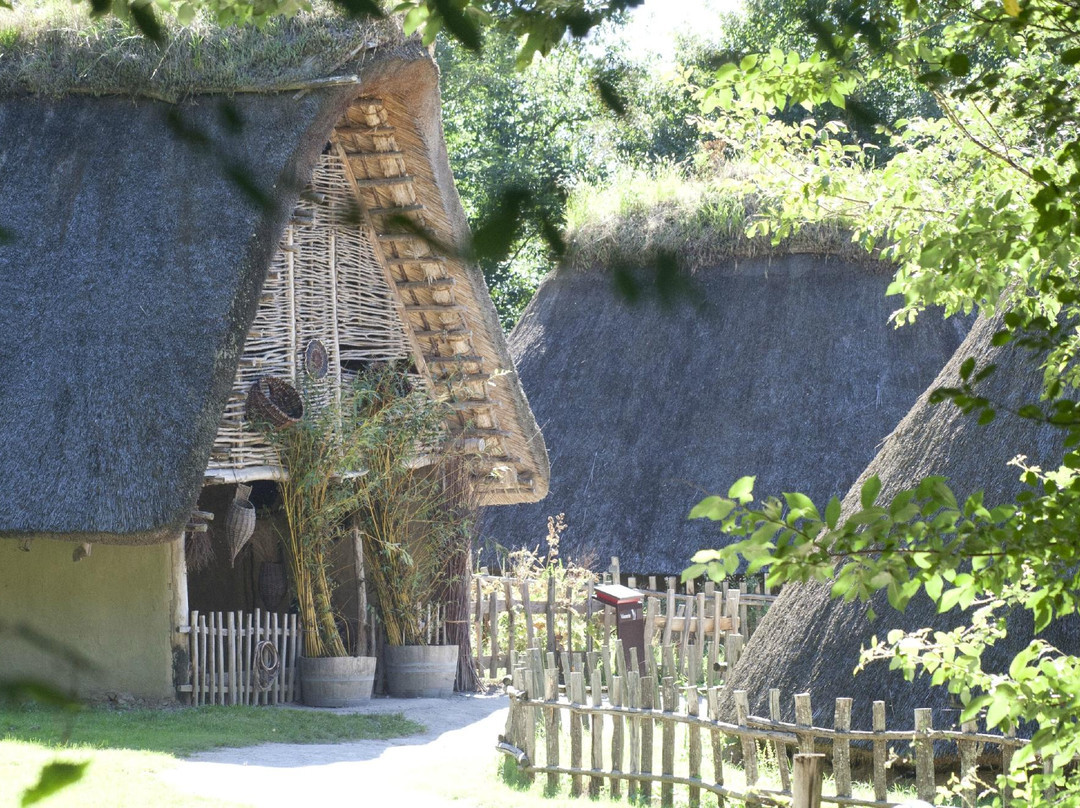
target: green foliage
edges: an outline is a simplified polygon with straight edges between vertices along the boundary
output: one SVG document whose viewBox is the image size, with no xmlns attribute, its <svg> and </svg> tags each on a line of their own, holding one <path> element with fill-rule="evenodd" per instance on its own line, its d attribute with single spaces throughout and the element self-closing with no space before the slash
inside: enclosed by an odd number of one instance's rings
<svg viewBox="0 0 1080 808">
<path fill-rule="evenodd" d="M 891 291 L 904 297 L 897 321 L 908 322 L 927 306 L 942 305 L 949 311 L 1006 312 L 994 344 L 1017 343 L 1045 368 L 1044 399 L 1023 405 L 1015 414 L 1065 429 L 1067 448 L 1080 445 L 1080 412 L 1076 401 L 1080 264 L 1080 145 L 1076 132 L 1080 72 L 1069 48 L 1080 14 L 1072 4 L 1038 0 L 985 5 L 882 3 L 870 7 L 833 4 L 815 36 L 821 48 L 805 58 L 779 49 L 720 69 L 699 97 L 715 131 L 731 134 L 731 150 L 766 165 L 772 208 L 750 228 L 778 239 L 824 217 L 844 216 L 851 222 L 857 242 L 899 266 Z M 988 673 L 981 666 L 986 650 L 1006 635 L 1006 615 L 1026 609 L 1038 630 L 1075 611 L 1080 600 L 1080 552 L 1074 539 L 1080 517 L 1080 463 L 1073 452 L 1058 469 L 1038 469 L 1016 459 L 1026 489 L 1015 502 L 990 507 L 979 492 L 960 498 L 939 478 L 930 478 L 884 502 L 874 477 L 864 484 L 856 512 L 841 515 L 840 503 L 829 503 L 823 520 L 809 502 L 791 495 L 751 505 L 730 496 L 711 498 L 694 510 L 740 540 L 724 550 L 698 553 L 694 568 L 722 576 L 745 559 L 752 570 L 768 568 L 770 584 L 830 579 L 835 597 L 865 600 L 881 589 L 898 610 L 921 590 L 943 610 L 965 609 L 965 623 L 953 631 L 890 632 L 871 653 L 911 676 L 920 669 L 961 697 L 964 719 L 980 717 L 1000 730 L 1028 721 L 1037 729 L 1007 774 L 1015 805 L 1066 804 L 1080 796 L 1075 778 L 1065 777 L 1065 764 L 1080 753 L 1080 659 L 1038 638 L 1016 655 L 1006 673 Z M 825 102 L 838 106 L 884 69 L 908 71 L 935 99 L 942 117 L 892 121 L 880 132 L 892 155 L 882 161 L 842 123 L 822 117 Z M 980 392 L 980 382 L 994 370 L 964 361 L 959 386 L 934 391 L 933 400 L 951 403 L 986 424 L 999 407 Z M 1030 770 L 1038 755 L 1050 764 L 1046 774 Z M 872 61 L 848 58 L 860 51 L 873 55 Z M 797 108 L 805 121 L 780 115 Z"/>
</svg>

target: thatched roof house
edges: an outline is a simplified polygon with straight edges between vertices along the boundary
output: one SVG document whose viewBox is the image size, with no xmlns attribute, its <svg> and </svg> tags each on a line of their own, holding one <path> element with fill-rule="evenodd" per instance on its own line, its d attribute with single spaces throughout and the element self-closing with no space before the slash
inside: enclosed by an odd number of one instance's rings
<svg viewBox="0 0 1080 808">
<path fill-rule="evenodd" d="M 960 615 L 956 610 L 940 616 L 929 599 L 921 595 L 912 600 L 903 614 L 891 609 L 883 592 L 871 599 L 878 618 L 872 622 L 867 619 L 868 604 L 831 599 L 826 585 L 793 585 L 785 588 L 759 625 L 727 681 L 729 689 L 748 689 L 752 710 L 768 710 L 767 690 L 776 686 L 785 696 L 780 703 L 788 707 L 792 693 L 811 692 L 816 724 L 830 727 L 836 697 L 853 697 L 853 727 L 870 729 L 872 700 L 885 700 L 890 717 L 889 728 L 911 726 L 915 707 L 935 708 L 934 726 L 945 727 L 956 721 L 959 712 L 944 688 L 931 688 L 927 676 L 908 683 L 884 662 L 876 662 L 853 678 L 861 647 L 868 646 L 873 635 L 884 638 L 891 629 L 931 626 L 946 630 L 959 625 Z M 882 481 L 881 499 L 886 499 L 929 475 L 945 475 L 959 498 L 982 489 L 988 505 L 1009 501 L 1020 489 L 1018 468 L 1006 465 L 1014 456 L 1024 453 L 1033 464 L 1056 468 L 1062 455 L 1062 432 L 1013 415 L 1009 411 L 1038 399 L 1043 374 L 1029 351 L 991 346 L 990 340 L 998 327 L 993 320 L 980 320 L 929 389 L 959 384 L 959 366 L 966 357 L 975 357 L 978 367 L 995 362 L 999 368 L 984 383 L 984 394 L 997 404 L 998 418 L 985 427 L 949 404 L 931 405 L 926 392 L 883 443 L 880 451 L 847 495 L 843 505 L 848 513 L 857 508 L 862 480 L 875 473 Z M 1010 623 L 1010 637 L 989 651 L 983 664 L 1000 671 L 1031 636 L 1031 622 L 1018 614 Z M 1074 621 L 1048 628 L 1047 639 L 1061 647 L 1080 651 L 1080 634 Z"/>
<path fill-rule="evenodd" d="M 365 363 L 395 360 L 410 362 L 419 382 L 450 402 L 449 434 L 477 459 L 475 484 L 485 505 L 535 501 L 546 493 L 548 469 L 544 445 L 517 378 L 481 273 L 464 255 L 469 236 L 442 140 L 437 69 L 426 49 L 390 26 L 363 27 L 325 12 L 272 22 L 268 31 L 177 28 L 162 52 L 113 21 L 81 23 L 86 31 L 38 23 L 29 11 L 25 29 L 0 65 L 0 251 L 0 405 L 9 417 L 0 431 L 0 537 L 167 547 L 94 556 L 97 572 L 61 584 L 60 598 L 81 602 L 80 626 L 108 588 L 134 602 L 130 589 L 147 586 L 167 652 L 172 629 L 185 619 L 182 552 L 174 549 L 204 485 L 277 478 L 274 456 L 244 421 L 245 401 L 254 382 L 266 375 L 332 398 Z M 24 556 L 13 542 L 0 542 L 0 614 L 8 621 L 63 622 L 65 609 L 46 598 L 36 605 L 20 581 L 59 580 L 58 559 L 72 554 L 40 541 Z M 114 615 L 119 633 L 134 619 L 118 602 L 103 606 L 96 627 Z M 108 641 L 98 643 L 117 659 L 129 650 Z M 169 690 L 136 677 L 143 692 Z M 62 635 L 85 644 L 76 627 Z M 149 566 L 134 572 L 136 554 Z"/>
<path fill-rule="evenodd" d="M 568 526 L 560 551 L 577 558 L 619 556 L 624 572 L 679 574 L 696 551 L 720 540 L 710 522 L 686 520 L 694 503 L 745 475 L 756 474 L 758 491 L 804 491 L 821 500 L 845 491 L 873 456 L 878 443 L 907 411 L 963 338 L 963 324 L 927 316 L 911 327 L 897 330 L 890 321 L 891 302 L 884 297 L 890 274 L 886 268 L 807 254 L 732 260 L 695 272 L 691 297 L 668 309 L 653 299 L 632 306 L 619 296 L 604 271 L 562 271 L 547 278 L 509 339 L 522 381 L 548 442 L 552 466 L 551 492 L 544 502 L 487 510 L 481 521 L 481 536 L 488 546 L 533 547 L 542 540 L 546 516 L 564 512 Z"/>
</svg>

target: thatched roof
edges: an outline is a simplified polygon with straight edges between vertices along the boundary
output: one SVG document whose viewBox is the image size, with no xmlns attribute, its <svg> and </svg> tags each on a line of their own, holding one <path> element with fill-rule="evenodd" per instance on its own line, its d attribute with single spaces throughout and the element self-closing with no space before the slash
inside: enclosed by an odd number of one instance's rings
<svg viewBox="0 0 1080 808">
<path fill-rule="evenodd" d="M 341 66 L 344 76 L 317 90 L 192 96 L 177 104 L 136 98 L 14 95 L 0 100 L 0 225 L 13 237 L 0 247 L 0 406 L 9 416 L 0 431 L 0 536 L 34 536 L 127 543 L 172 540 L 183 527 L 200 490 L 210 451 L 267 268 L 311 169 L 338 126 L 369 115 L 374 104 L 393 111 L 405 167 L 428 228 L 439 242 L 457 251 L 467 243 L 467 229 L 446 160 L 440 121 L 436 69 L 426 49 L 414 42 Z M 547 467 L 543 443 L 515 375 L 482 275 L 469 262 L 450 255 L 444 262 L 456 283 L 454 308 L 489 381 L 482 392 L 501 413 L 495 464 L 513 466 L 513 480 L 487 496 L 489 502 L 520 501 L 544 495 Z M 417 354 L 441 352 L 438 334 L 424 342 L 419 331 L 434 331 L 427 308 L 403 293 L 398 300 Z M 428 373 L 436 392 L 444 392 L 447 373 Z M 257 204 L 248 187 L 265 192 L 265 205 Z M 386 256 L 398 255 L 394 241 L 386 241 Z M 366 215 L 370 199 L 357 198 Z"/>
<path fill-rule="evenodd" d="M 618 295 L 606 273 L 564 271 L 545 280 L 509 339 L 518 371 L 548 442 L 552 466 L 551 493 L 539 504 L 488 510 L 481 519 L 481 534 L 488 546 L 533 547 L 543 540 L 547 516 L 564 512 L 568 526 L 560 551 L 576 558 L 619 556 L 624 572 L 678 574 L 696 551 L 722 540 L 710 522 L 686 520 L 691 507 L 707 494 L 722 491 L 742 475 L 757 474 L 759 491 L 804 491 L 821 500 L 844 492 L 873 456 L 878 444 L 909 408 L 963 338 L 963 325 L 928 316 L 911 327 L 898 330 L 889 322 L 888 269 L 809 254 L 731 262 L 695 273 L 693 299 L 667 309 L 653 299 L 631 306 Z"/>
<path fill-rule="evenodd" d="M 939 616 L 929 599 L 921 595 L 911 601 L 903 614 L 890 608 L 883 592 L 871 600 L 878 617 L 872 622 L 866 618 L 868 603 L 832 601 L 827 585 L 786 586 L 757 629 L 726 684 L 731 688 L 749 690 L 752 710 L 767 710 L 767 692 L 770 687 L 780 688 L 786 708 L 792 693 L 811 692 L 817 725 L 831 726 L 836 697 L 853 697 L 853 727 L 870 729 L 872 700 L 886 700 L 890 728 L 912 727 L 914 708 L 935 708 L 934 726 L 943 727 L 955 721 L 959 713 L 943 688 L 932 689 L 924 676 L 909 684 L 884 662 L 876 662 L 853 678 L 862 648 L 876 635 L 883 639 L 891 629 L 933 626 L 944 631 L 961 624 L 958 611 Z M 876 473 L 882 481 L 881 499 L 889 498 L 927 475 L 945 475 L 959 498 L 981 489 L 989 506 L 1009 501 L 1020 489 L 1018 468 L 1006 465 L 1016 454 L 1025 454 L 1032 463 L 1056 468 L 1062 455 L 1062 432 L 1012 415 L 1007 411 L 1038 399 L 1042 377 L 1036 357 L 1023 349 L 993 347 L 989 340 L 998 328 L 994 321 L 981 319 L 930 388 L 958 385 L 961 361 L 975 356 L 978 368 L 994 361 L 999 369 L 985 381 L 984 394 L 999 405 L 997 419 L 985 427 L 950 404 L 930 405 L 926 392 L 889 437 L 843 501 L 847 514 L 857 509 L 860 486 L 865 478 Z M 990 669 L 1003 670 L 1013 655 L 1031 640 L 1031 621 L 1019 613 L 1011 619 L 1009 639 L 991 649 L 984 662 Z M 1062 647 L 1080 650 L 1080 635 L 1075 622 L 1050 627 L 1046 638 Z"/>
</svg>

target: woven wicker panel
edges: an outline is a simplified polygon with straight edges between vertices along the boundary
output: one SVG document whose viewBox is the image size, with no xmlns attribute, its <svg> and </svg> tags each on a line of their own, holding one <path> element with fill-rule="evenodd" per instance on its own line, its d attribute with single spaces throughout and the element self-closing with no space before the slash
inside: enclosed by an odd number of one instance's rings
<svg viewBox="0 0 1080 808">
<path fill-rule="evenodd" d="M 274 463 L 273 453 L 258 434 L 247 427 L 244 416 L 246 396 L 251 384 L 264 373 L 279 376 L 304 389 L 311 405 L 326 404 L 339 394 L 343 376 L 349 379 L 356 372 L 342 369 L 341 362 L 390 361 L 409 357 L 409 345 L 373 245 L 358 223 L 358 204 L 338 154 L 324 153 L 285 233 L 265 281 L 259 308 L 247 339 L 234 386 L 222 419 L 208 469 L 210 477 L 216 471 L 271 467 Z M 310 339 L 319 339 L 328 351 L 329 371 L 323 379 L 314 380 L 305 372 L 303 354 Z"/>
</svg>

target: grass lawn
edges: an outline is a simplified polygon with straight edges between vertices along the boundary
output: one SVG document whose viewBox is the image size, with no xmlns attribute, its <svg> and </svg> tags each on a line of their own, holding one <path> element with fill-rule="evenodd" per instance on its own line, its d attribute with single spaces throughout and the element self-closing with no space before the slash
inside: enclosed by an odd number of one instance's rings
<svg viewBox="0 0 1080 808">
<path fill-rule="evenodd" d="M 266 742 L 315 743 L 400 737 L 422 732 L 422 726 L 399 715 L 345 715 L 261 707 L 207 707 L 191 709 L 139 710 L 86 709 L 73 714 L 39 709 L 0 708 L 0 808 L 18 807 L 23 791 L 34 784 L 43 765 L 53 761 L 90 762 L 82 780 L 37 804 L 44 806 L 106 806 L 120 808 L 127 806 L 227 806 L 231 803 L 193 798 L 190 794 L 173 791 L 158 775 L 175 764 L 177 757 L 222 746 L 247 746 Z"/>
</svg>

